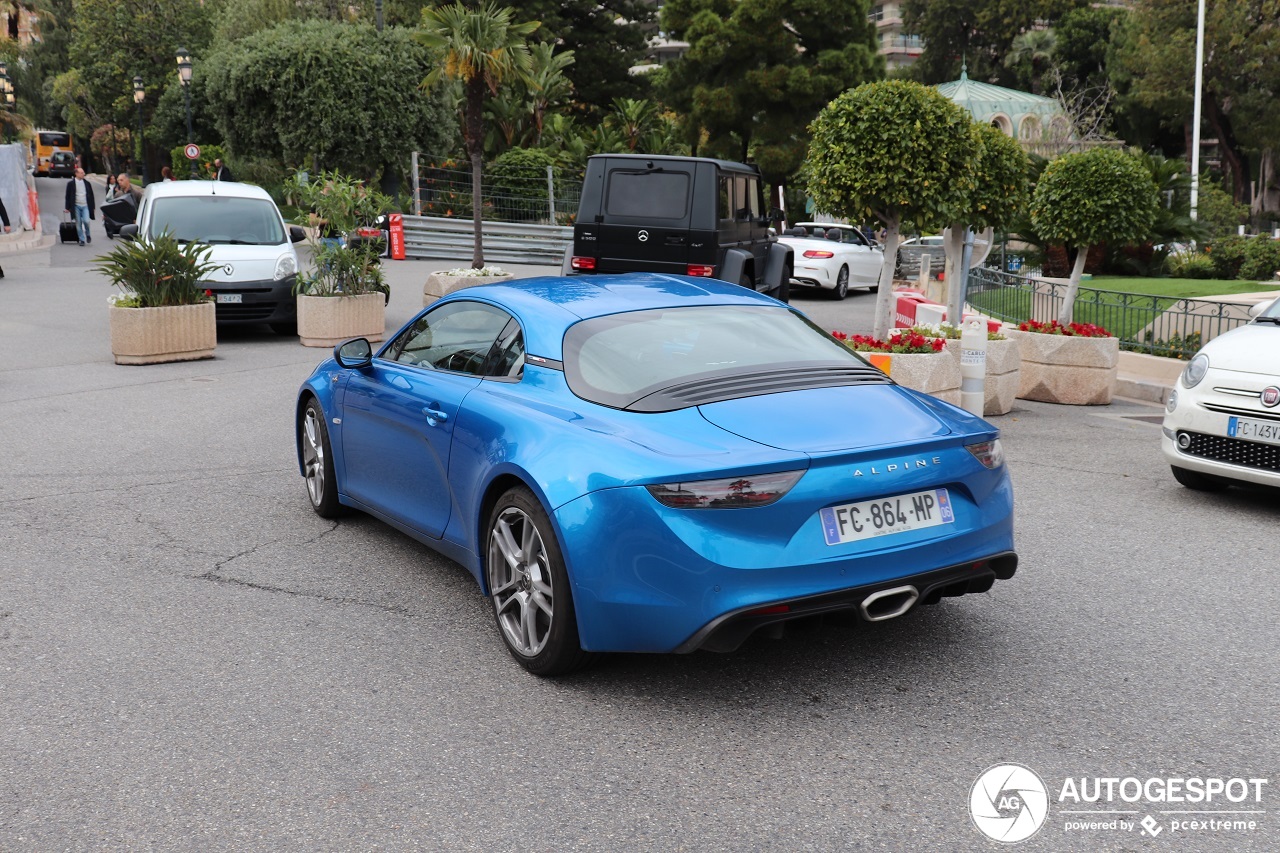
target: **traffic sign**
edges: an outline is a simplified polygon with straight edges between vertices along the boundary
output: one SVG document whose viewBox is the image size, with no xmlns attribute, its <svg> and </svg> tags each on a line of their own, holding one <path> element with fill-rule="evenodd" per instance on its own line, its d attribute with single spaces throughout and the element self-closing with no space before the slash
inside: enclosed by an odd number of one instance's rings
<svg viewBox="0 0 1280 853">
<path fill-rule="evenodd" d="M 201 150 L 199 146 L 193 143 L 185 145 L 184 152 L 186 157 L 190 160 L 198 160 Z"/>
</svg>

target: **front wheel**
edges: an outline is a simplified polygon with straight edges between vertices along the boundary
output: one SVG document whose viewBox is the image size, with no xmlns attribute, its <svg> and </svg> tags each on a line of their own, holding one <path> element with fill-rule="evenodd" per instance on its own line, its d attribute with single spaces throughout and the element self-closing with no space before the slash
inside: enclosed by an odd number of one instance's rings
<svg viewBox="0 0 1280 853">
<path fill-rule="evenodd" d="M 1230 481 L 1224 478 L 1174 466 L 1171 466 L 1172 474 L 1178 483 L 1187 488 L 1199 491 L 1214 492 L 1222 491 L 1230 486 Z"/>
<path fill-rule="evenodd" d="M 551 522 L 536 497 L 525 487 L 515 487 L 503 494 L 491 512 L 488 523 L 486 571 L 496 622 L 503 640 L 512 656 L 532 674 L 547 676 L 564 674 L 583 667 L 593 656 L 581 649 L 572 597 L 563 558 Z"/>
<path fill-rule="evenodd" d="M 305 479 L 309 498 L 316 513 L 325 519 L 337 518 L 343 511 L 338 500 L 332 453 L 323 411 L 314 397 L 307 404 L 299 430 L 298 440 L 301 446 Z"/>
</svg>

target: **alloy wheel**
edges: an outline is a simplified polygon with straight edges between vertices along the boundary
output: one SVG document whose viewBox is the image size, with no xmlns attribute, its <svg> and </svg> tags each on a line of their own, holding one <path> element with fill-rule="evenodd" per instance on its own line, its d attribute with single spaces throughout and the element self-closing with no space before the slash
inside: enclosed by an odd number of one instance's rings
<svg viewBox="0 0 1280 853">
<path fill-rule="evenodd" d="M 491 529 L 488 556 L 491 588 L 498 622 L 511 648 L 524 657 L 534 657 L 544 649 L 550 636 L 554 614 L 554 591 L 546 546 L 534 520 L 519 507 L 509 506 L 502 511 L 494 521 Z"/>
<path fill-rule="evenodd" d="M 324 441 L 315 408 L 308 408 L 305 414 L 303 425 L 304 439 L 302 448 L 305 477 L 308 493 L 313 506 L 319 507 L 324 499 L 326 483 L 325 478 L 325 456 Z"/>
</svg>

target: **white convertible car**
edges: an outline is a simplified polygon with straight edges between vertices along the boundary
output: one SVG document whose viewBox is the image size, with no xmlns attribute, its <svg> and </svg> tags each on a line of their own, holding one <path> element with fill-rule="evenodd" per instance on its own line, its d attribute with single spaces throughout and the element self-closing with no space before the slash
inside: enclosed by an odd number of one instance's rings
<svg viewBox="0 0 1280 853">
<path fill-rule="evenodd" d="M 1191 359 L 1171 393 L 1163 423 L 1162 447 L 1176 481 L 1189 488 L 1210 491 L 1222 490 L 1235 480 L 1280 487 L 1280 299 L 1250 310 L 1255 319 L 1210 341 Z"/>
<path fill-rule="evenodd" d="M 884 255 L 879 246 L 869 243 L 857 227 L 831 223 L 799 223 L 781 234 L 778 239 L 794 249 L 793 285 L 816 287 L 829 291 L 834 299 L 843 299 L 851 287 L 864 287 L 873 292 L 877 290 Z"/>
</svg>

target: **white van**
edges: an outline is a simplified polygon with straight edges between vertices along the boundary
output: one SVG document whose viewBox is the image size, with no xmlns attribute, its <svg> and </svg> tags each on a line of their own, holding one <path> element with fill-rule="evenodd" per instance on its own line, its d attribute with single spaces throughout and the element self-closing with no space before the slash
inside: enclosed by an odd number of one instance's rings
<svg viewBox="0 0 1280 853">
<path fill-rule="evenodd" d="M 215 295 L 218 324 L 266 323 L 281 334 L 296 334 L 296 301 L 293 291 L 300 263 L 293 244 L 306 238 L 299 226 L 287 226 L 276 204 L 264 189 L 243 183 L 185 180 L 150 184 L 144 191 L 135 226 L 122 227 L 121 236 L 141 234 L 151 238 L 167 231 L 181 241 L 196 241 L 212 245 L 210 260 L 219 265 L 206 279 L 206 287 Z"/>
</svg>

